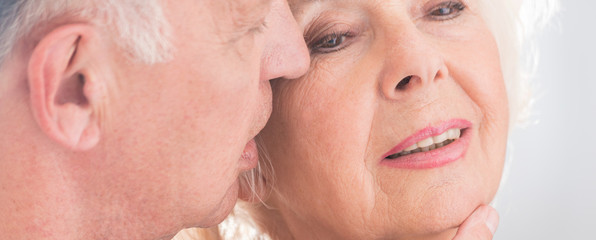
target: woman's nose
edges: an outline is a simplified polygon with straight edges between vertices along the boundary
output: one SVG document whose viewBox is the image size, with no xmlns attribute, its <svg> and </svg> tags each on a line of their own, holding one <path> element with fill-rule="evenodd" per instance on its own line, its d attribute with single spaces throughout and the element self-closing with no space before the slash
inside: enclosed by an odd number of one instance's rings
<svg viewBox="0 0 596 240">
<path fill-rule="evenodd" d="M 266 20 L 267 26 L 266 35 L 267 41 L 261 63 L 261 73 L 260 77 L 261 81 L 266 81 L 278 78 L 296 79 L 306 73 L 310 65 L 310 56 L 301 31 L 298 26 L 291 12 L 286 0 L 274 0 L 271 5 L 271 10 Z"/>
<path fill-rule="evenodd" d="M 388 49 L 381 76 L 381 91 L 387 99 L 398 100 L 409 93 L 421 90 L 434 84 L 438 81 L 448 77 L 448 70 L 438 48 L 433 43 L 433 39 L 428 39 L 413 26 L 409 29 L 401 29 L 409 32 L 402 32 L 388 37 L 385 42 Z"/>
</svg>

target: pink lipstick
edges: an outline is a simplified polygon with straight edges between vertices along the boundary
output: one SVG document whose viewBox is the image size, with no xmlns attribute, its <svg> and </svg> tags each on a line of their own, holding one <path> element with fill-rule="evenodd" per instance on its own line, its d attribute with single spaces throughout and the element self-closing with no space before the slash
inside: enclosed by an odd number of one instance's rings
<svg viewBox="0 0 596 240">
<path fill-rule="evenodd" d="M 472 127 L 472 122 L 462 119 L 454 119 L 444 122 L 436 126 L 431 126 L 420 130 L 403 141 L 386 153 L 380 163 L 389 167 L 409 169 L 426 169 L 442 167 L 463 157 L 467 151 L 472 132 L 468 130 Z"/>
</svg>

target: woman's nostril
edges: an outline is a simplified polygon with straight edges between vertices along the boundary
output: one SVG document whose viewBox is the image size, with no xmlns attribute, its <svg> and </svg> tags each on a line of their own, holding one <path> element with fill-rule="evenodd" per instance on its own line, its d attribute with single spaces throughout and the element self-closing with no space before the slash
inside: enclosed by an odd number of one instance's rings
<svg viewBox="0 0 596 240">
<path fill-rule="evenodd" d="M 409 77 L 406 77 L 400 81 L 396 87 L 397 90 L 404 90 L 406 87 L 410 82 L 412 78 L 412 76 L 407 76 Z"/>
</svg>

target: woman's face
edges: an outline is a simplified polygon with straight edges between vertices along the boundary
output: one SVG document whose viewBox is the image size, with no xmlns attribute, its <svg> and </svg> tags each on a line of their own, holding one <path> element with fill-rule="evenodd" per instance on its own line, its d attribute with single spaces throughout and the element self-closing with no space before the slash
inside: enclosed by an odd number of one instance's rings
<svg viewBox="0 0 596 240">
<path fill-rule="evenodd" d="M 454 235 L 457 227 L 480 205 L 489 203 L 495 195 L 503 167 L 508 127 L 508 103 L 495 40 L 479 13 L 479 0 L 454 1 L 444 0 L 331 0 L 315 1 L 295 0 L 290 3 L 310 49 L 312 62 L 308 74 L 296 81 L 277 80 L 273 82 L 274 108 L 271 119 L 261 136 L 270 156 L 276 176 L 275 189 L 268 203 L 277 209 L 289 231 L 299 239 L 419 239 L 447 238 Z"/>
</svg>

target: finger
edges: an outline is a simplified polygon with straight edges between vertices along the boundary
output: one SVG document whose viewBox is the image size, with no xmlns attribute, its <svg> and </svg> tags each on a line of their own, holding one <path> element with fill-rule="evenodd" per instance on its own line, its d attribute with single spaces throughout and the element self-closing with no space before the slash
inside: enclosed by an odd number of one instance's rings
<svg viewBox="0 0 596 240">
<path fill-rule="evenodd" d="M 499 218 L 498 214 L 495 209 L 489 206 L 484 205 L 477 208 L 462 224 L 459 228 L 456 235 L 453 240 L 491 240 L 497 228 L 498 224 Z"/>
</svg>

